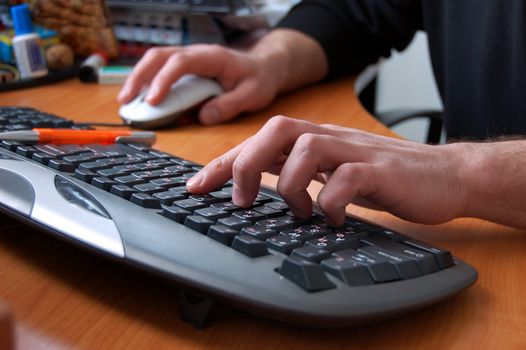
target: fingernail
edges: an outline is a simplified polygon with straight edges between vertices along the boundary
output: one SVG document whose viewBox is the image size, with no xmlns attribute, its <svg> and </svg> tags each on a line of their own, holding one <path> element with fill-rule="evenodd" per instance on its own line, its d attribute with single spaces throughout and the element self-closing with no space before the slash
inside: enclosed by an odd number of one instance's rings
<svg viewBox="0 0 526 350">
<path fill-rule="evenodd" d="M 219 111 L 214 107 L 206 107 L 208 108 L 204 108 L 201 112 L 201 122 L 205 124 L 216 124 L 220 122 L 221 120 L 219 113 Z"/>
<path fill-rule="evenodd" d="M 187 181 L 187 187 L 194 187 L 199 186 L 202 182 L 204 177 L 201 173 L 197 173 Z"/>
</svg>

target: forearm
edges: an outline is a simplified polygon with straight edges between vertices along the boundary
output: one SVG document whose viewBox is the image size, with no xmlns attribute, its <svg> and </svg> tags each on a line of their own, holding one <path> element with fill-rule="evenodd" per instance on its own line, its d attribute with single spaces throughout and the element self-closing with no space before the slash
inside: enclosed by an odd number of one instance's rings
<svg viewBox="0 0 526 350">
<path fill-rule="evenodd" d="M 320 45 L 314 40 L 308 36 L 297 31 L 286 29 L 277 29 L 270 32 L 259 40 L 250 50 L 251 53 L 255 54 L 263 65 L 267 70 L 269 74 L 274 74 L 279 83 L 279 91 L 284 92 L 321 80 L 326 76 L 328 69 L 328 63 L 324 52 Z"/>
<path fill-rule="evenodd" d="M 485 143 L 469 143 L 450 146 L 455 147 L 462 147 L 462 158 L 465 165 L 462 169 L 461 175 L 465 182 L 468 194 L 464 216 L 477 217 L 511 226 L 526 228 L 526 157 L 522 156 L 526 153 L 526 140 L 519 141 L 508 141 Z"/>
</svg>

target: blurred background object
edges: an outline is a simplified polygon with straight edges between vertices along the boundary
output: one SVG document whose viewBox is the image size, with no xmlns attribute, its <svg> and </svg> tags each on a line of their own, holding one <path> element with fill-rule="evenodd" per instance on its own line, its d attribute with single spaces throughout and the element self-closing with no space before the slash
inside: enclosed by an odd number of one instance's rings
<svg viewBox="0 0 526 350">
<path fill-rule="evenodd" d="M 34 0 L 31 4 L 35 22 L 46 28 L 56 30 L 59 34 L 61 42 L 68 44 L 76 55 L 82 57 L 86 57 L 98 50 L 102 50 L 106 52 L 110 58 L 117 58 L 118 54 L 118 50 L 112 28 L 111 20 L 103 0 L 80 0 L 76 1 L 64 0 Z"/>
<path fill-rule="evenodd" d="M 112 16 L 115 35 L 118 41 L 122 56 L 141 56 L 150 46 L 184 45 L 196 43 L 204 43 L 227 44 L 237 41 L 240 37 L 259 29 L 267 29 L 274 25 L 280 19 L 297 0 L 150 0 L 107 0 L 106 2 Z"/>
</svg>

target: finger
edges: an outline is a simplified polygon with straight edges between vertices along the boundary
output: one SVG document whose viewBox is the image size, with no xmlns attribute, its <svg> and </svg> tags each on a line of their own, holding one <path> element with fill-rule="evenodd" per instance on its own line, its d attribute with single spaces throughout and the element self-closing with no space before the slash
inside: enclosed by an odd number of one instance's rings
<svg viewBox="0 0 526 350">
<path fill-rule="evenodd" d="M 233 118 L 243 112 L 248 111 L 252 111 L 261 108 L 269 102 L 274 96 L 267 96 L 260 98 L 261 94 L 258 93 L 258 86 L 256 82 L 252 81 L 243 81 L 232 90 L 224 93 L 217 97 L 212 99 L 201 108 L 199 115 L 200 122 L 204 124 L 216 124 Z"/>
<path fill-rule="evenodd" d="M 148 103 L 155 105 L 163 101 L 166 95 L 169 91 L 173 83 L 175 82 L 185 74 L 193 74 L 205 77 L 219 77 L 225 69 L 225 65 L 229 62 L 228 53 L 225 49 L 221 49 L 210 45 L 195 45 L 190 48 L 179 50 L 173 53 L 152 80 L 146 99 Z"/>
<path fill-rule="evenodd" d="M 210 162 L 191 178 L 188 180 L 186 185 L 188 190 L 193 193 L 207 193 L 219 187 L 232 178 L 232 165 L 240 151 L 244 146 L 247 141 L 238 145 L 226 153 Z"/>
<path fill-rule="evenodd" d="M 270 119 L 259 132 L 250 139 L 241 150 L 233 164 L 233 175 L 234 183 L 233 194 L 234 204 L 245 207 L 250 205 L 258 193 L 260 183 L 261 173 L 266 171 L 274 165 L 278 159 L 282 158 L 286 151 L 290 149 L 300 135 L 306 132 L 322 132 L 322 129 L 317 125 L 306 121 L 293 119 L 281 116 L 277 116 Z"/>
<path fill-rule="evenodd" d="M 120 103 L 126 103 L 136 96 L 142 88 L 150 83 L 159 70 L 170 56 L 180 48 L 155 48 L 147 51 L 141 59 L 136 65 L 130 75 L 126 80 L 119 94 L 118 99 Z"/>
<path fill-rule="evenodd" d="M 347 205 L 357 198 L 367 198 L 379 190 L 375 175 L 374 166 L 364 163 L 346 163 L 339 166 L 333 173 L 329 180 L 318 194 L 317 201 L 320 208 L 326 216 L 330 224 L 336 226 L 343 224 L 345 218 Z"/>
<path fill-rule="evenodd" d="M 342 163 L 355 159 L 350 144 L 338 138 L 331 135 L 323 135 L 310 133 L 301 135 L 296 142 L 281 172 L 277 187 L 278 191 L 283 197 L 295 215 L 302 217 L 307 217 L 311 215 L 312 211 L 312 200 L 307 189 L 312 180 L 318 179 L 320 173 L 335 169 Z"/>
</svg>

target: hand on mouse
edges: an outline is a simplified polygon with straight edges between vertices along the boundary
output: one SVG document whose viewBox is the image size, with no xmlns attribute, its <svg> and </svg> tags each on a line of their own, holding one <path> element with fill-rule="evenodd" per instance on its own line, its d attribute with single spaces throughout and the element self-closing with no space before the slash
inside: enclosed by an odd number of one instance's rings
<svg viewBox="0 0 526 350">
<path fill-rule="evenodd" d="M 168 93 L 172 84 L 185 74 L 192 74 L 216 79 L 221 85 L 225 93 L 205 103 L 199 113 L 199 119 L 204 124 L 214 124 L 228 120 L 243 112 L 255 111 L 268 105 L 280 91 L 285 91 L 320 79 L 326 74 L 327 64 L 321 47 L 310 38 L 300 33 L 289 30 L 275 30 L 258 41 L 253 47 L 246 51 L 235 50 L 216 45 L 199 44 L 182 47 L 162 47 L 150 49 L 137 64 L 134 70 L 125 83 L 118 97 L 119 102 L 126 103 L 135 97 L 144 86 L 150 87 L 145 100 L 153 105 L 159 104 Z"/>
<path fill-rule="evenodd" d="M 233 202 L 243 208 L 251 205 L 259 189 L 262 172 L 268 171 L 279 175 L 277 189 L 296 216 L 309 217 L 312 211 L 312 200 L 306 189 L 312 180 L 321 180 L 325 183 L 317 198 L 318 205 L 333 224 L 341 224 L 344 219 L 346 205 L 351 202 L 373 208 L 385 210 L 404 219 L 429 224 L 441 223 L 460 216 L 477 217 L 517 227 L 526 227 L 526 219 L 523 199 L 526 188 L 526 162 L 519 156 L 526 147 L 526 140 L 516 141 L 477 143 L 457 143 L 435 146 L 380 136 L 353 129 L 329 125 L 320 125 L 279 116 L 270 119 L 258 133 L 222 156 L 209 163 L 187 183 L 188 190 L 194 193 L 207 193 L 234 177 Z"/>
</svg>

